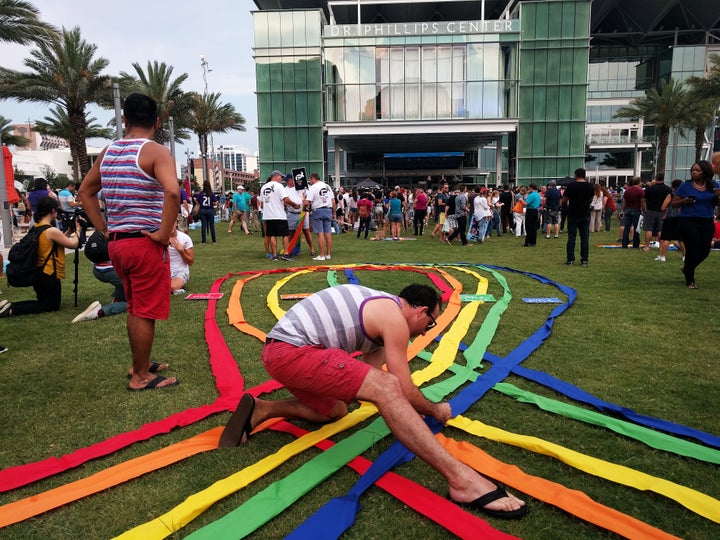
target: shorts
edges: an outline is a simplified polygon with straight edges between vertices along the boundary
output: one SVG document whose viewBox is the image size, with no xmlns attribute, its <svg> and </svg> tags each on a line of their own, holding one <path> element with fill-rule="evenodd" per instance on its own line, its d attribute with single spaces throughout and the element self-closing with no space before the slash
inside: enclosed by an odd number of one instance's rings
<svg viewBox="0 0 720 540">
<path fill-rule="evenodd" d="M 116 273 L 122 282 L 127 302 L 127 311 L 132 315 L 142 318 L 156 320 L 167 320 L 170 312 L 170 271 L 169 258 L 166 247 L 146 237 L 117 240 L 109 242 L 109 255 Z"/>
<path fill-rule="evenodd" d="M 183 284 L 186 284 L 189 280 L 189 273 L 187 269 L 181 269 L 171 273 L 171 280 L 176 278 L 180 278 L 183 280 Z"/>
<path fill-rule="evenodd" d="M 545 209 L 543 219 L 545 225 L 554 225 L 559 223 L 559 214 L 560 214 L 559 210 L 553 210 Z"/>
<path fill-rule="evenodd" d="M 297 231 L 298 221 L 300 218 L 300 214 L 296 214 L 295 212 L 288 212 L 288 228 L 292 231 Z M 302 229 L 310 229 L 310 216 L 306 211 L 302 224 Z"/>
<path fill-rule="evenodd" d="M 663 218 L 662 220 L 663 212 L 659 211 L 646 210 L 644 216 L 643 225 L 643 229 L 646 233 L 651 231 L 654 236 L 656 236 L 661 232 L 662 228 Z"/>
<path fill-rule="evenodd" d="M 233 213 L 232 217 L 233 221 L 240 221 L 244 220 L 245 212 L 239 210 L 235 210 Z"/>
<path fill-rule="evenodd" d="M 389 222 L 392 223 L 402 223 L 402 219 L 403 215 L 401 212 L 394 212 L 389 214 Z"/>
<path fill-rule="evenodd" d="M 332 231 L 332 208 L 328 207 L 313 209 L 311 216 L 312 229 L 315 234 L 325 233 L 330 234 Z"/>
<path fill-rule="evenodd" d="M 268 339 L 262 352 L 261 359 L 266 370 L 273 378 L 282 384 L 302 403 L 323 415 L 328 415 L 333 409 L 338 401 L 349 403 L 354 400 L 371 367 L 342 350 L 310 345 L 300 347 L 283 342 Z"/>
<path fill-rule="evenodd" d="M 287 220 L 264 220 L 263 222 L 265 225 L 265 235 L 271 237 L 280 237 L 287 236 L 289 233 L 288 223 Z"/>
<path fill-rule="evenodd" d="M 445 212 L 441 212 L 439 215 L 439 223 L 441 226 L 444 225 L 446 217 L 446 213 Z"/>
</svg>

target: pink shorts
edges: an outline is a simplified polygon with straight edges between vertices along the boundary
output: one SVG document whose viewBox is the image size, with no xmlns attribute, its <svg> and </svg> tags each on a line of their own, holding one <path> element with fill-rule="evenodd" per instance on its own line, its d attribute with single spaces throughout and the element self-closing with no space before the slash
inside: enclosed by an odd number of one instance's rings
<svg viewBox="0 0 720 540">
<path fill-rule="evenodd" d="M 299 401 L 323 415 L 328 415 L 339 400 L 349 404 L 354 400 L 371 367 L 342 350 L 309 345 L 300 347 L 283 342 L 269 339 L 266 343 L 261 358 L 267 372 L 276 380 L 284 385 Z"/>
<path fill-rule="evenodd" d="M 122 282 L 127 302 L 127 312 L 141 318 L 157 320 L 168 320 L 170 309 L 170 279 L 169 258 L 165 247 L 147 237 L 141 238 L 129 238 L 109 242 L 109 254 L 115 271 Z"/>
</svg>

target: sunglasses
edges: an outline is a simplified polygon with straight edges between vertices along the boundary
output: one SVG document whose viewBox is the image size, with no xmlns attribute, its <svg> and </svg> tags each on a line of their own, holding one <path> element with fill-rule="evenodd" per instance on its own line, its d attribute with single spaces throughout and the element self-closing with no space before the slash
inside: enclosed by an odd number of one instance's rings
<svg viewBox="0 0 720 540">
<path fill-rule="evenodd" d="M 432 315 L 429 310 L 429 308 L 428 307 L 425 313 L 429 317 L 431 322 L 425 327 L 425 332 L 429 331 L 437 325 L 437 321 L 436 320 Z M 416 308 L 421 307 L 427 307 L 425 306 L 412 305 L 412 307 Z"/>
</svg>

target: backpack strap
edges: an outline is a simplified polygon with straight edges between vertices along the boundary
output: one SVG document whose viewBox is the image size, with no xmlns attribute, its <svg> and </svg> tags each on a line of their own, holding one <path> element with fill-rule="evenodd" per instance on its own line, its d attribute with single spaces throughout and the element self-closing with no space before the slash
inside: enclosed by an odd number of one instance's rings
<svg viewBox="0 0 720 540">
<path fill-rule="evenodd" d="M 45 267 L 52 256 L 53 262 L 53 276 L 55 276 L 57 271 L 56 264 L 56 257 L 57 243 L 54 241 L 52 241 L 52 246 L 50 252 L 45 260 L 41 266 L 38 267 L 44 272 Z M 45 231 L 51 227 L 51 225 L 45 225 L 40 227 L 42 230 L 38 232 L 38 240 Z"/>
</svg>

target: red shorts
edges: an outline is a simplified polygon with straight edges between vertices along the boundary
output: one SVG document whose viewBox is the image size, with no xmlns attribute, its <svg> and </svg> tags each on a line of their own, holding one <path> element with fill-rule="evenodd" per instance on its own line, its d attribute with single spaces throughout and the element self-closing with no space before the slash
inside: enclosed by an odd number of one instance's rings
<svg viewBox="0 0 720 540">
<path fill-rule="evenodd" d="M 166 247 L 146 237 L 141 238 L 129 238 L 109 242 L 109 255 L 115 271 L 122 282 L 127 302 L 127 312 L 141 318 L 157 320 L 167 320 L 170 312 L 170 275 L 169 260 Z"/>
<path fill-rule="evenodd" d="M 268 340 L 263 350 L 261 359 L 268 373 L 276 380 L 284 385 L 299 401 L 323 415 L 328 415 L 339 400 L 349 404 L 354 400 L 371 367 L 366 363 L 358 360 L 343 350 L 326 348 L 312 345 L 299 347 L 280 341 Z"/>
</svg>

